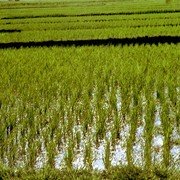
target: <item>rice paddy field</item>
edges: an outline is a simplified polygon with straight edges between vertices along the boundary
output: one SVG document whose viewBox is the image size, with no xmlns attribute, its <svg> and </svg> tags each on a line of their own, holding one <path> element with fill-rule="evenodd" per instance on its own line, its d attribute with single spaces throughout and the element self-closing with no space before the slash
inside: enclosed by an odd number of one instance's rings
<svg viewBox="0 0 180 180">
<path fill-rule="evenodd" d="M 180 175 L 180 1 L 106 0 L 69 0 L 67 1 L 0 1 L 0 8 L 0 179 L 125 179 L 179 179 Z"/>
</svg>

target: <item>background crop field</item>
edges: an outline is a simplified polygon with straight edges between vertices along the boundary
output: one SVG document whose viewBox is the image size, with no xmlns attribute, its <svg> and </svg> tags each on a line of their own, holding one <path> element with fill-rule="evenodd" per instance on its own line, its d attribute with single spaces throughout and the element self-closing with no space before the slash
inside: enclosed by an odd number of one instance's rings
<svg viewBox="0 0 180 180">
<path fill-rule="evenodd" d="M 127 1 L 113 0 L 109 1 L 103 0 L 97 1 L 69 0 L 67 1 L 36 1 L 0 2 L 0 179 L 111 179 L 178 179 L 180 166 L 180 5 L 178 0 L 167 3 L 163 1 Z"/>
</svg>

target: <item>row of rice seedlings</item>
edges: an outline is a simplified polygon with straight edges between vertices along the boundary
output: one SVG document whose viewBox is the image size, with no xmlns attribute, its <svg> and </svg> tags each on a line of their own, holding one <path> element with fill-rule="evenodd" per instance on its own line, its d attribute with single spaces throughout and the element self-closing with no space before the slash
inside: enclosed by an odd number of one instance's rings
<svg viewBox="0 0 180 180">
<path fill-rule="evenodd" d="M 145 157 L 145 166 L 147 169 L 151 168 L 152 160 L 152 142 L 154 129 L 155 113 L 155 107 L 156 107 L 154 98 L 153 97 L 152 92 L 148 92 L 148 94 L 146 94 L 146 99 L 147 103 L 146 107 L 145 122 L 144 132 L 145 140 L 144 159 Z"/>
<path fill-rule="evenodd" d="M 137 4 L 130 2 L 121 2 L 117 1 L 111 4 L 108 2 L 104 4 L 104 1 L 92 2 L 87 1 L 89 2 L 79 2 L 77 3 L 63 2 L 63 4 L 53 2 L 48 4 L 46 3 L 38 3 L 30 4 L 20 3 L 16 4 L 16 3 L 11 4 L 7 3 L 1 3 L 1 9 L 0 13 L 2 17 L 7 17 L 7 13 L 10 18 L 16 17 L 15 18 L 21 17 L 28 18 L 40 16 L 41 17 L 45 17 L 62 16 L 62 14 L 67 15 L 75 15 L 73 16 L 84 14 L 90 14 L 88 15 L 95 14 L 99 15 L 106 14 L 112 14 L 122 12 L 144 12 L 148 11 L 152 12 L 153 10 L 153 13 L 148 13 L 150 14 L 154 14 L 160 12 L 158 11 L 178 10 L 179 4 L 176 0 L 172 4 L 168 5 L 168 3 L 156 2 L 147 2 L 145 5 L 144 2 L 138 3 Z M 32 7 L 36 7 L 36 10 L 32 9 Z M 43 7 L 48 7 L 48 12 L 46 8 L 41 8 Z M 19 12 L 19 8 L 21 8 L 21 12 Z M 17 10 L 19 13 L 17 16 Z"/>
<path fill-rule="evenodd" d="M 106 170 L 109 170 L 111 167 L 111 157 L 112 159 L 111 154 L 111 144 L 109 140 L 107 138 L 106 141 L 105 151 L 104 158 L 104 165 Z"/>
<path fill-rule="evenodd" d="M 150 37 L 155 36 L 178 36 L 180 35 L 179 30 L 179 25 L 172 25 L 174 26 L 169 25 L 167 29 L 167 26 L 149 26 L 119 27 L 107 28 L 102 30 L 101 28 L 93 29 L 77 29 L 59 30 L 55 29 L 46 31 L 45 29 L 43 30 L 39 30 L 43 33 L 39 34 L 39 31 L 26 31 L 11 33 L 0 33 L 1 42 L 3 43 L 20 42 L 35 42 L 42 41 L 40 42 L 45 43 L 44 41 L 55 41 L 59 40 L 63 41 L 72 40 L 82 40 L 101 39 L 118 38 L 127 38 L 125 37 L 132 38 L 150 36 Z M 129 42 L 126 43 L 129 44 Z M 53 46 L 53 42 L 52 43 Z"/>
<path fill-rule="evenodd" d="M 100 29 L 120 27 L 134 27 L 149 26 L 153 27 L 154 26 L 167 26 L 171 25 L 172 27 L 173 25 L 175 26 L 179 25 L 178 17 L 175 19 L 160 19 L 162 20 L 156 19 L 145 19 L 139 20 L 141 19 L 136 20 L 136 19 L 129 20 L 125 19 L 121 20 L 101 21 L 89 21 L 81 22 L 83 21 L 77 22 L 66 22 L 61 22 L 59 19 L 59 22 L 55 22 L 51 21 L 49 24 L 45 23 L 36 23 L 24 24 L 22 21 L 22 24 L 9 24 L 1 25 L 3 30 L 18 29 L 16 30 L 27 31 L 34 31 L 47 30 L 45 31 L 52 30 L 68 30 L 87 29 Z"/>
</svg>

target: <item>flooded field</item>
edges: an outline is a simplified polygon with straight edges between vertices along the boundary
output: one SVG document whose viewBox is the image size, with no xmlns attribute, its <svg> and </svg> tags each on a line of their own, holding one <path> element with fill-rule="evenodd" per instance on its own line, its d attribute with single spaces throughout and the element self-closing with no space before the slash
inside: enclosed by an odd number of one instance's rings
<svg viewBox="0 0 180 180">
<path fill-rule="evenodd" d="M 178 51 L 179 45 L 158 44 L 158 46 L 152 45 L 119 46 L 75 47 L 32 48 L 0 50 L 1 58 L 1 76 L 3 80 L 0 83 L 1 89 L 0 100 L 1 104 L 0 119 L 2 125 L 0 128 L 1 139 L 0 140 L 0 158 L 2 162 L 10 167 L 30 167 L 36 169 L 40 169 L 47 165 L 54 168 L 60 169 L 64 168 L 71 169 L 78 169 L 82 168 L 102 170 L 118 165 L 125 165 L 149 168 L 153 166 L 161 166 L 175 169 L 179 169 L 180 149 L 179 109 L 180 104 L 179 57 Z"/>
</svg>

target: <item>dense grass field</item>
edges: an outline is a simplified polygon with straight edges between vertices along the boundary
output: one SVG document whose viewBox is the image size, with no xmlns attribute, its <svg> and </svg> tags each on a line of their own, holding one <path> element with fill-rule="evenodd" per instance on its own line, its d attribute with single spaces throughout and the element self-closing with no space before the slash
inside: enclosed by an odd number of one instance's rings
<svg viewBox="0 0 180 180">
<path fill-rule="evenodd" d="M 170 3 L 150 1 L 112 0 L 84 0 L 69 1 L 40 1 L 0 2 L 0 179 L 178 179 L 180 175 L 180 2 L 175 0 Z"/>
</svg>

